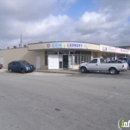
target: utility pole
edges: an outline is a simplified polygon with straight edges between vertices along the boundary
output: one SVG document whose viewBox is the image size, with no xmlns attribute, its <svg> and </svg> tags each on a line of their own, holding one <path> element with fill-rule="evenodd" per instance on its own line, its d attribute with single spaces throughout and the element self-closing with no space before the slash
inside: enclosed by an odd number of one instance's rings
<svg viewBox="0 0 130 130">
<path fill-rule="evenodd" d="M 19 47 L 22 47 L 22 35 L 20 35 L 20 42 Z"/>
</svg>

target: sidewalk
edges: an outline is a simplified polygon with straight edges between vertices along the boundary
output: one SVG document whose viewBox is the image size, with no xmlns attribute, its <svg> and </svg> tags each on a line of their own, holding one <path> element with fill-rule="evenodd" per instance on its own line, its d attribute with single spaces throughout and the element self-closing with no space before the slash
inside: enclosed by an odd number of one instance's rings
<svg viewBox="0 0 130 130">
<path fill-rule="evenodd" d="M 66 69 L 63 69 L 59 70 L 37 70 L 33 71 L 36 72 L 49 73 L 54 73 L 67 74 L 75 74 L 80 73 L 79 70 L 72 70 Z M 0 73 L 3 72 L 8 72 L 8 70 L 6 69 L 0 69 Z"/>
<path fill-rule="evenodd" d="M 39 72 L 50 73 L 56 73 L 69 74 L 75 74 L 80 73 L 79 70 L 73 70 L 65 69 L 62 69 L 58 70 L 35 70 L 35 72 Z"/>
<path fill-rule="evenodd" d="M 9 70 L 5 69 L 1 68 L 3 69 L 0 69 L 0 72 L 7 72 Z"/>
</svg>

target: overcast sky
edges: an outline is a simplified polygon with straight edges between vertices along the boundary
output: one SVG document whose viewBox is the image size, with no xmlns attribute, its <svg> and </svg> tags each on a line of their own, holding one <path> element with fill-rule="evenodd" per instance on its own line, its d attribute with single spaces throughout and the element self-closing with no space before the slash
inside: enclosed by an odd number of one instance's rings
<svg viewBox="0 0 130 130">
<path fill-rule="evenodd" d="M 100 44 L 115 45 L 130 45 L 130 0 L 0 0 L 0 48 L 5 48 L 9 45 L 11 47 L 15 45 L 18 46 L 20 42 L 20 35 L 22 35 L 23 40 L 23 44 L 33 43 L 43 41 L 43 42 L 50 41 L 78 41 L 96 43 Z"/>
</svg>

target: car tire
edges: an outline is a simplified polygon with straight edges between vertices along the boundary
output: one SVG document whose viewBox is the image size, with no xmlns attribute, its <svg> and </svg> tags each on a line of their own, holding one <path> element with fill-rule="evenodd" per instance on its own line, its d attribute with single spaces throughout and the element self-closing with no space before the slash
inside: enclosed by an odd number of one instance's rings
<svg viewBox="0 0 130 130">
<path fill-rule="evenodd" d="M 25 70 L 23 69 L 21 69 L 21 73 L 24 74 L 25 72 Z"/>
<path fill-rule="evenodd" d="M 11 74 L 13 72 L 11 68 L 8 69 L 8 70 Z"/>
<path fill-rule="evenodd" d="M 87 71 L 88 70 L 84 67 L 81 68 L 81 73 L 86 73 Z"/>
<path fill-rule="evenodd" d="M 117 74 L 117 72 L 116 68 L 110 68 L 109 73 L 112 75 Z"/>
</svg>

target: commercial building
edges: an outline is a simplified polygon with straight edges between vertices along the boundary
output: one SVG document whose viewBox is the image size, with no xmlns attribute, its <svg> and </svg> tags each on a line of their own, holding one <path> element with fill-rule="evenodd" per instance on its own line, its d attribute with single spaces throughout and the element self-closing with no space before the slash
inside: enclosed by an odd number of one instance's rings
<svg viewBox="0 0 130 130">
<path fill-rule="evenodd" d="M 9 62 L 19 60 L 25 60 L 32 64 L 37 68 L 35 69 L 62 69 L 66 68 L 71 69 L 78 69 L 80 63 L 83 62 L 88 62 L 92 59 L 98 57 L 104 57 L 108 62 L 108 60 L 112 60 L 122 56 L 126 56 L 130 55 L 130 50 L 129 50 L 122 48 L 115 47 L 98 44 L 93 44 L 85 42 L 42 42 L 38 43 L 33 43 L 21 48 L 15 48 L 17 47 L 10 49 L 0 50 L 0 62 L 3 64 L 4 68 L 7 68 Z"/>
<path fill-rule="evenodd" d="M 130 50 L 130 45 L 122 45 L 118 46 L 118 47 Z"/>
</svg>

